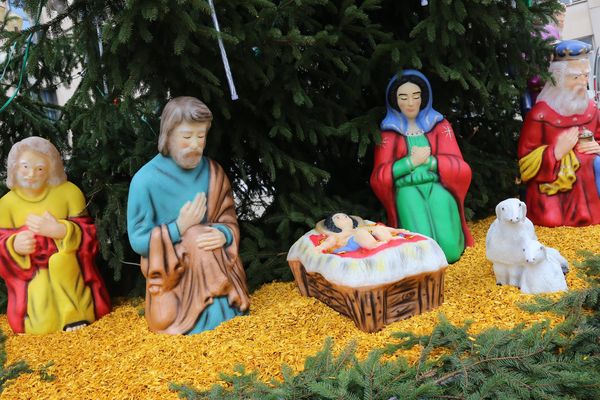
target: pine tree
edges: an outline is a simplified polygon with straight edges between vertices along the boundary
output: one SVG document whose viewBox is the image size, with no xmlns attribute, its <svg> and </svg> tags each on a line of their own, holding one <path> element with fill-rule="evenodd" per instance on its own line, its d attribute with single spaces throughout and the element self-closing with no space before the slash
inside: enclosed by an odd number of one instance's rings
<svg viewBox="0 0 600 400">
<path fill-rule="evenodd" d="M 217 1 L 215 5 L 240 100 L 231 101 L 208 4 L 205 0 L 75 0 L 59 15 L 22 33 L 0 31 L 0 40 L 4 53 L 14 44 L 16 53 L 4 79 L 0 99 L 8 98 L 8 87 L 17 83 L 28 34 L 35 33 L 20 94 L 2 115 L 0 157 L 4 159 L 11 144 L 32 133 L 49 138 L 68 154 L 68 176 L 88 194 L 90 213 L 96 218 L 103 257 L 118 284 L 113 295 L 133 288 L 141 276 L 136 268 L 125 264 L 139 260 L 129 247 L 125 227 L 127 189 L 132 174 L 155 154 L 160 111 L 170 96 L 194 95 L 207 103 L 215 116 L 205 153 L 223 165 L 234 183 L 243 237 L 241 250 L 251 286 L 275 279 L 291 278 L 284 257 L 291 243 L 326 214 L 340 209 L 374 220 L 384 220 L 383 211 L 368 186 L 374 144 L 379 140 L 378 125 L 384 114 L 384 90 L 391 76 L 404 68 L 419 68 L 431 79 L 434 90 L 434 105 L 452 122 L 464 154 L 475 172 L 467 204 L 471 216 L 486 216 L 498 200 L 515 193 L 517 118 L 519 94 L 524 90 L 526 78 L 546 69 L 547 44 L 535 33 L 547 21 L 559 2 L 551 1 L 530 7 L 522 2 L 478 0 L 431 1 L 424 8 L 419 1 L 365 0 L 239 0 Z M 81 83 L 56 122 L 48 119 L 37 96 L 40 90 L 73 80 L 73 74 L 81 74 Z M 36 15 L 45 1 L 24 0 L 31 15 Z"/>
</svg>

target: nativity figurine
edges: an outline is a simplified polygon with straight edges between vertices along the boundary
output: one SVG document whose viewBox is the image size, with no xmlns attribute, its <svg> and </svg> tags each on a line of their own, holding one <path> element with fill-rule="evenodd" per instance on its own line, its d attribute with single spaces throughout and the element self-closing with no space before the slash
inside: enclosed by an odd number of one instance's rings
<svg viewBox="0 0 600 400">
<path fill-rule="evenodd" d="M 333 248 L 332 253 L 339 253 L 357 250 L 361 248 L 366 249 L 373 249 L 387 243 L 395 237 L 393 236 L 403 233 L 409 233 L 405 230 L 388 227 L 380 224 L 370 225 L 361 224 L 362 219 L 358 217 L 348 215 L 344 213 L 336 213 L 327 217 L 322 224 L 328 233 L 327 237 L 321 244 L 317 246 L 317 250 L 326 252 Z"/>
<path fill-rule="evenodd" d="M 6 184 L 10 191 L 0 199 L 0 276 L 5 280 L 8 291 L 7 315 L 9 324 L 14 332 L 40 334 L 81 329 L 110 312 L 110 299 L 102 278 L 95 263 L 98 247 L 93 219 L 87 215 L 85 198 L 81 190 L 67 179 L 60 153 L 52 143 L 45 139 L 33 136 L 22 140 L 12 146 L 7 159 Z"/>
<path fill-rule="evenodd" d="M 549 68 L 554 80 L 547 82 L 538 97 L 535 105 L 527 115 L 522 126 L 518 147 L 519 167 L 522 181 L 527 184 L 525 201 L 529 212 L 529 217 L 534 224 L 551 227 L 562 226 L 583 226 L 600 223 L 600 146 L 597 142 L 600 138 L 600 111 L 588 96 L 587 87 L 590 68 L 588 57 L 591 47 L 585 43 L 574 40 L 560 42 L 554 49 L 554 58 Z"/>
<path fill-rule="evenodd" d="M 539 242 L 533 224 L 527 216 L 527 207 L 525 203 L 515 198 L 510 198 L 499 203 L 496 208 L 496 219 L 491 225 L 486 236 L 486 258 L 491 261 L 497 285 L 508 285 L 518 287 L 523 293 L 530 294 L 548 293 L 567 290 L 567 285 L 565 276 L 568 271 L 568 261 L 555 249 L 544 245 Z"/>
<path fill-rule="evenodd" d="M 473 246 L 473 239 L 465 221 L 464 200 L 471 181 L 471 169 L 463 158 L 450 123 L 432 107 L 432 90 L 429 82 L 423 74 L 414 70 L 405 70 L 402 74 L 391 79 L 386 92 L 387 114 L 381 125 L 381 143 L 376 146 L 374 166 L 370 181 L 373 190 L 385 208 L 388 217 L 387 224 L 431 237 L 441 246 L 449 263 L 457 262 L 466 246 Z"/>
<path fill-rule="evenodd" d="M 238 254 L 239 230 L 230 182 L 221 166 L 203 154 L 213 115 L 203 102 L 193 97 L 178 97 L 169 101 L 162 112 L 158 145 L 159 153 L 136 173 L 131 182 L 128 201 L 127 229 L 131 246 L 141 257 L 141 270 L 146 279 L 146 295 L 145 316 L 150 330 L 157 333 L 178 334 L 193 334 L 213 329 L 223 322 L 249 311 L 249 300 L 245 272 Z"/>
<path fill-rule="evenodd" d="M 359 329 L 368 332 L 375 332 L 392 322 L 422 313 L 441 305 L 443 301 L 444 275 L 448 262 L 440 246 L 431 238 L 401 229 L 394 228 L 340 212 L 331 214 L 295 242 L 288 252 L 287 259 L 301 294 L 317 298 L 337 311 L 351 318 Z"/>
</svg>

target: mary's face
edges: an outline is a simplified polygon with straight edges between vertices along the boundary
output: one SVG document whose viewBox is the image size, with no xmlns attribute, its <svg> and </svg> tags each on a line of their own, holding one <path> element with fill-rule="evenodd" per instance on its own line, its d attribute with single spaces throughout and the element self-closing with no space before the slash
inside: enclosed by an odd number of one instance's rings
<svg viewBox="0 0 600 400">
<path fill-rule="evenodd" d="M 421 102 L 421 90 L 419 86 L 411 82 L 407 82 L 397 88 L 397 98 L 398 106 L 401 112 L 407 119 L 411 120 L 415 120 L 420 110 Z"/>
</svg>

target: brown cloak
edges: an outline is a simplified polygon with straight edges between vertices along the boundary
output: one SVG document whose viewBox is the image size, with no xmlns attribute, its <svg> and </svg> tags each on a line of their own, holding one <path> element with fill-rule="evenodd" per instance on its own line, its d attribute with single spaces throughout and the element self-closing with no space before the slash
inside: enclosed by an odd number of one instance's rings
<svg viewBox="0 0 600 400">
<path fill-rule="evenodd" d="M 152 230 L 148 258 L 142 257 L 141 264 L 142 271 L 147 280 L 145 316 L 150 330 L 157 333 L 184 334 L 193 328 L 200 315 L 208 305 L 212 304 L 214 297 L 227 296 L 229 305 L 245 312 L 250 307 L 245 272 L 238 255 L 239 230 L 230 183 L 221 166 L 209 159 L 210 177 L 207 198 L 207 222 L 188 229 L 182 237 L 182 242 L 173 246 L 166 225 L 156 227 Z M 230 245 L 213 251 L 199 250 L 195 244 L 196 237 L 214 223 L 224 225 L 231 231 L 233 239 Z"/>
</svg>

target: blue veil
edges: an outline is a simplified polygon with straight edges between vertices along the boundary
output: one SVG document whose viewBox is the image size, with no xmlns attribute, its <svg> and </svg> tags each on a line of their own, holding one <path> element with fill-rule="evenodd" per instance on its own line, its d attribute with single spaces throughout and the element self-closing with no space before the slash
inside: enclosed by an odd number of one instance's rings
<svg viewBox="0 0 600 400">
<path fill-rule="evenodd" d="M 416 125 L 426 133 L 432 130 L 434 126 L 444 118 L 442 114 L 432 108 L 432 93 L 431 86 L 427 78 L 421 72 L 414 70 L 404 70 L 401 76 L 416 76 L 422 80 L 426 84 L 429 94 L 427 103 L 425 107 L 421 109 L 416 119 Z M 401 112 L 394 108 L 389 103 L 389 93 L 395 82 L 401 77 L 396 74 L 390 81 L 386 90 L 386 101 L 387 113 L 380 126 L 382 130 L 391 130 L 404 135 L 406 133 L 408 122 L 406 118 Z"/>
</svg>

